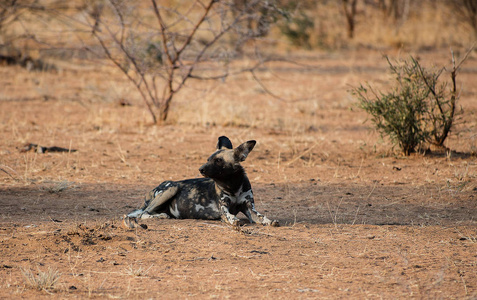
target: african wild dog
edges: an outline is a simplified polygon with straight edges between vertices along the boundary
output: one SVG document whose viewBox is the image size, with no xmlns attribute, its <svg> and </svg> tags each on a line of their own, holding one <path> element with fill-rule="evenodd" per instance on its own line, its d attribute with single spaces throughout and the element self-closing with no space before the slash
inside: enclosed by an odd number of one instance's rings
<svg viewBox="0 0 477 300">
<path fill-rule="evenodd" d="M 214 220 L 220 219 L 229 224 L 235 226 L 239 226 L 239 219 L 235 216 L 240 212 L 244 213 L 252 223 L 259 223 L 266 225 L 279 226 L 278 221 L 269 219 L 255 210 L 254 201 L 251 185 L 240 162 L 244 161 L 256 144 L 255 140 L 248 141 L 233 149 L 231 141 L 225 135 L 218 138 L 217 149 L 199 169 L 200 173 L 205 177 L 180 181 L 165 181 L 148 193 L 143 207 L 124 216 L 124 224 L 130 228 L 137 227 L 137 219 L 143 219 L 156 217 L 161 218 L 204 219 Z"/>
</svg>

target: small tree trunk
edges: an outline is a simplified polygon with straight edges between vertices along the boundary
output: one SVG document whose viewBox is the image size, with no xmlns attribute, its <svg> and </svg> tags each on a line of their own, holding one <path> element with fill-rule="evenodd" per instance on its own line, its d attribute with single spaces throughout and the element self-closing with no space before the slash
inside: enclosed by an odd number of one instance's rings
<svg viewBox="0 0 477 300">
<path fill-rule="evenodd" d="M 170 109 L 170 104 L 173 97 L 173 94 L 170 94 L 165 100 L 162 105 L 160 112 L 160 119 L 163 123 L 164 122 L 167 120 L 169 111 Z"/>
<path fill-rule="evenodd" d="M 348 38 L 352 39 L 354 38 L 355 22 L 357 0 L 342 0 L 343 9 L 344 11 L 347 22 L 347 28 Z"/>
</svg>

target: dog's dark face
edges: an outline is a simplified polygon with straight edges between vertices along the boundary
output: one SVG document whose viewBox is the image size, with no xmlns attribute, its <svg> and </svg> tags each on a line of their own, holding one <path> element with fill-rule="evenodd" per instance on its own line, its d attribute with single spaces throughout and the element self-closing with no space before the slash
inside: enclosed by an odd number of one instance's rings
<svg viewBox="0 0 477 300">
<path fill-rule="evenodd" d="M 204 165 L 199 168 L 200 173 L 204 176 L 214 179 L 220 179 L 229 177 L 238 172 L 243 170 L 239 163 L 244 161 L 250 152 L 254 148 L 256 141 L 252 140 L 244 143 L 233 150 L 232 144 L 228 138 L 224 136 L 219 138 L 217 146 L 217 151 L 212 154 Z"/>
</svg>

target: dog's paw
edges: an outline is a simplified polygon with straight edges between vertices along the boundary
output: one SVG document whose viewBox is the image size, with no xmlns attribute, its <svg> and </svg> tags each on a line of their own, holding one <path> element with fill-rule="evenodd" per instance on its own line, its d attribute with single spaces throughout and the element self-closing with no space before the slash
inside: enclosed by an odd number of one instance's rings
<svg viewBox="0 0 477 300">
<path fill-rule="evenodd" d="M 137 218 L 132 217 L 128 217 L 126 214 L 123 218 L 123 226 L 127 229 L 133 229 L 137 228 L 146 229 L 148 228 L 146 224 L 140 224 L 137 222 Z"/>
<path fill-rule="evenodd" d="M 273 220 L 270 225 L 271 226 L 275 227 L 279 227 L 280 225 L 278 220 Z"/>
<path fill-rule="evenodd" d="M 229 225 L 230 225 L 234 227 L 240 227 L 241 223 L 239 219 L 236 218 L 228 220 Z"/>
<path fill-rule="evenodd" d="M 135 218 L 129 217 L 126 215 L 124 215 L 122 219 L 123 219 L 123 223 L 122 221 L 123 226 L 127 229 L 135 229 L 133 228 L 137 227 L 137 219 Z"/>
<path fill-rule="evenodd" d="M 240 220 L 235 216 L 231 214 L 222 214 L 221 217 L 222 221 L 231 226 L 236 227 L 240 225 Z"/>
</svg>

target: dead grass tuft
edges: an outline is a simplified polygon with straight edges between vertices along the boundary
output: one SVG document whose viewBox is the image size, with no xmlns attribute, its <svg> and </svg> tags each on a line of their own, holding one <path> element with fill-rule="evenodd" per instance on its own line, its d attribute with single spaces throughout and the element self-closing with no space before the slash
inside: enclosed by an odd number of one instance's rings
<svg viewBox="0 0 477 300">
<path fill-rule="evenodd" d="M 54 290 L 56 284 L 62 274 L 57 270 L 50 267 L 45 271 L 38 270 L 37 274 L 33 272 L 29 269 L 22 269 L 22 275 L 24 276 L 27 286 L 31 287 L 31 288 L 40 290 L 49 291 Z"/>
<path fill-rule="evenodd" d="M 47 185 L 49 186 L 43 187 L 41 189 L 53 194 L 57 194 L 61 192 L 66 190 L 74 185 L 74 182 L 70 182 L 66 180 L 61 180 L 63 181 L 59 181 L 47 182 L 51 184 Z"/>
<path fill-rule="evenodd" d="M 125 274 L 128 275 L 136 277 L 143 277 L 147 276 L 150 270 L 153 266 L 154 265 L 152 265 L 147 268 L 142 267 L 144 266 L 138 266 L 138 267 L 131 264 L 125 269 Z"/>
</svg>

